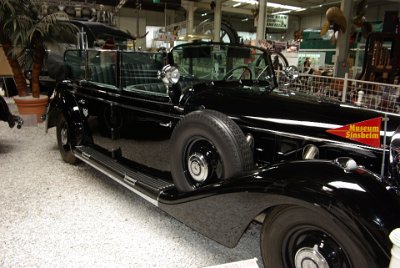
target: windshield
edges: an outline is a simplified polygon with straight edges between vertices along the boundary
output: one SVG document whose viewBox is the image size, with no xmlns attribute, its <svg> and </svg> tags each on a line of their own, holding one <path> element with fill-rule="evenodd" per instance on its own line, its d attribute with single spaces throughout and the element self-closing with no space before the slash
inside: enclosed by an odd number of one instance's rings
<svg viewBox="0 0 400 268">
<path fill-rule="evenodd" d="M 205 43 L 193 44 L 193 43 L 175 47 L 172 51 L 173 63 L 179 70 L 182 76 L 190 77 L 195 79 L 208 80 L 257 80 L 272 81 L 273 71 L 267 53 L 259 48 L 255 47 L 227 44 L 217 44 Z"/>
</svg>

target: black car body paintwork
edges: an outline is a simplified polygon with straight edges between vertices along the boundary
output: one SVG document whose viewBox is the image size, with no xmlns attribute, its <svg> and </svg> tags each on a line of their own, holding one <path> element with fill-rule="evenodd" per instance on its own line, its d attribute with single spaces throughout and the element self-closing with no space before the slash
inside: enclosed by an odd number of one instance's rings
<svg viewBox="0 0 400 268">
<path fill-rule="evenodd" d="M 21 117 L 11 114 L 11 113 L 8 106 L 6 102 L 2 96 L 0 96 L 0 120 L 3 121 L 7 122 L 10 128 L 13 128 L 16 124 L 17 126 L 17 128 L 21 128 L 23 121 Z"/>
<path fill-rule="evenodd" d="M 148 83 L 133 83 L 132 88 L 124 82 L 128 73 L 123 61 L 125 52 L 115 52 L 111 84 L 93 77 L 96 68 L 90 65 L 90 58 L 75 74 L 74 79 L 60 83 L 50 105 L 47 121 L 49 127 L 55 126 L 60 115 L 64 115 L 72 131 L 73 144 L 78 146 L 76 155 L 133 191 L 146 198 L 171 215 L 205 235 L 229 247 L 235 246 L 248 225 L 258 214 L 267 213 L 276 206 L 298 205 L 315 211 L 322 217 L 329 217 L 336 221 L 363 246 L 374 261 L 371 266 L 386 267 L 389 263 L 391 242 L 387 239 L 389 232 L 400 226 L 400 200 L 397 182 L 389 177 L 389 148 L 374 148 L 329 134 L 325 130 L 378 117 L 390 118 L 387 122 L 387 146 L 400 123 L 400 116 L 366 109 L 296 92 L 275 89 L 276 81 L 273 71 L 269 71 L 266 79 L 244 79 L 225 81 L 211 78 L 194 80 L 191 70 L 184 70 L 179 83 L 162 92 L 163 86 L 153 73 L 151 81 L 155 83 L 150 91 L 143 90 Z M 254 137 L 254 156 L 256 168 L 242 176 L 209 184 L 189 193 L 181 193 L 170 183 L 154 188 L 132 177 L 138 173 L 171 182 L 171 175 L 168 170 L 141 163 L 131 155 L 136 149 L 132 142 L 142 124 L 153 126 L 147 137 L 159 140 L 168 139 L 175 125 L 188 113 L 204 109 L 217 110 L 229 116 L 244 132 Z M 319 148 L 319 160 L 302 160 L 303 149 L 311 143 Z M 334 159 L 351 156 L 360 166 L 350 171 Z M 114 160 L 110 165 L 94 157 L 99 151 Z M 164 63 L 164 55 L 147 55 L 157 63 Z M 79 146 L 90 146 L 93 153 L 79 152 Z M 380 178 L 382 159 L 384 153 L 386 157 L 384 175 Z M 272 65 L 268 53 L 264 50 L 265 65 Z M 171 60 L 171 56 L 168 62 L 179 67 L 179 62 Z M 137 172 L 133 176 L 125 167 L 129 167 Z M 200 49 L 210 44 L 194 44 Z M 91 58 L 89 52 L 81 56 Z M 257 65 L 251 70 L 257 72 Z"/>
</svg>

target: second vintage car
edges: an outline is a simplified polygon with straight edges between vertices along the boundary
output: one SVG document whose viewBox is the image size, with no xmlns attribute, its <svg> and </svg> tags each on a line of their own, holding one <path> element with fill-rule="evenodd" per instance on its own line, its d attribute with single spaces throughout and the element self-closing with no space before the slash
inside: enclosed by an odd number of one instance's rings
<svg viewBox="0 0 400 268">
<path fill-rule="evenodd" d="M 17 128 L 21 128 L 21 127 L 23 124 L 23 119 L 20 117 L 11 113 L 9 109 L 8 105 L 5 100 L 1 95 L 0 97 L 0 120 L 8 123 L 9 127 L 12 128 L 15 126 L 17 126 Z"/>
<path fill-rule="evenodd" d="M 89 164 L 197 231 L 229 247 L 235 246 L 251 221 L 256 219 L 263 224 L 261 236 L 261 250 L 265 267 L 387 267 L 390 257 L 389 233 L 400 225 L 399 171 L 398 166 L 400 146 L 396 129 L 400 124 L 400 116 L 366 109 L 335 101 L 278 88 L 269 52 L 257 47 L 217 43 L 194 43 L 177 46 L 168 53 L 153 53 L 110 50 L 70 50 L 65 53 L 64 61 L 69 70 L 68 79 L 58 85 L 47 115 L 47 127 L 56 127 L 58 145 L 64 161 L 73 164 L 80 160 Z"/>
</svg>

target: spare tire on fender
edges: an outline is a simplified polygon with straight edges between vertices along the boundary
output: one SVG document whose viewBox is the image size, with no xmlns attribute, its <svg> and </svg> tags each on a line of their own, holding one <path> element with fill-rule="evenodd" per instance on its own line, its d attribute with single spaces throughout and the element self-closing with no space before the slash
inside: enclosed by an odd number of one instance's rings
<svg viewBox="0 0 400 268">
<path fill-rule="evenodd" d="M 172 134 L 171 141 L 171 171 L 174 183 L 176 187 L 179 191 L 186 192 L 192 191 L 208 183 L 241 175 L 243 172 L 251 170 L 254 166 L 253 153 L 242 131 L 236 123 L 224 114 L 213 110 L 202 110 L 189 113 L 184 118 L 179 121 Z"/>
</svg>

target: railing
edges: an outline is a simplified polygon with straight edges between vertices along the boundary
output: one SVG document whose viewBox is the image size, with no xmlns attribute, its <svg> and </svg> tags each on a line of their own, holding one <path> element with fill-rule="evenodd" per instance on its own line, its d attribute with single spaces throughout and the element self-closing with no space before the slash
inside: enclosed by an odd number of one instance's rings
<svg viewBox="0 0 400 268">
<path fill-rule="evenodd" d="M 400 113 L 400 85 L 388 84 L 350 79 L 348 77 L 342 78 L 304 74 L 300 74 L 296 80 L 292 81 L 288 81 L 286 77 L 278 74 L 279 87 L 283 89 L 288 89 L 309 94 L 330 98 L 347 103 L 353 104 L 358 106 L 386 112 L 396 113 Z"/>
</svg>

